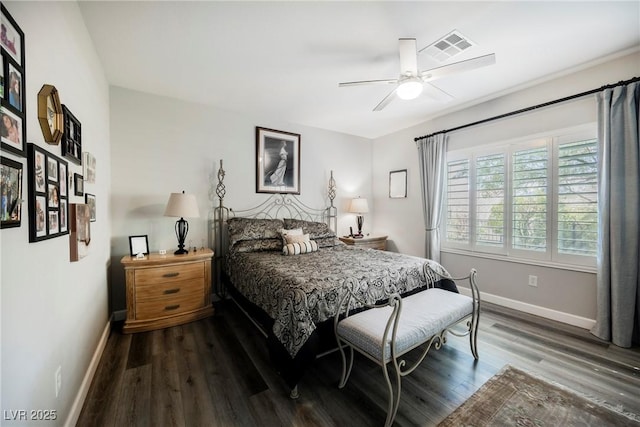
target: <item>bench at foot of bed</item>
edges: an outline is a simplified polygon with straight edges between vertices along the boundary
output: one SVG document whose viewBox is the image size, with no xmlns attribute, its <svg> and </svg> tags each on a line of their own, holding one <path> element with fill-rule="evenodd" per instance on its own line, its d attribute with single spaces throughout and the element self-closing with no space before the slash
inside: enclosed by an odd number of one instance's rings
<svg viewBox="0 0 640 427">
<path fill-rule="evenodd" d="M 370 309 L 345 317 L 335 316 L 335 331 L 342 357 L 343 367 L 339 388 L 343 388 L 347 383 L 353 364 L 353 349 L 357 351 L 381 366 L 388 388 L 389 398 L 385 426 L 390 426 L 393 422 L 399 405 L 401 392 L 401 378 L 413 372 L 423 360 L 432 346 L 438 349 L 445 343 L 447 331 L 459 336 L 469 336 L 472 356 L 477 360 L 478 356 L 476 339 L 479 317 L 480 302 L 478 289 L 475 282 L 476 272 L 473 268 L 468 276 L 459 280 L 468 279 L 471 287 L 472 297 L 437 288 L 430 288 L 406 297 L 401 297 L 397 294 L 391 295 L 387 303 L 379 305 L 363 305 Z M 399 358 L 423 344 L 427 344 L 422 355 L 413 366 L 405 367 L 406 361 Z M 341 307 L 346 304 L 348 314 L 350 304 L 357 302 L 358 298 L 351 289 L 347 289 Z M 449 328 L 466 321 L 466 331 L 458 333 Z M 390 375 L 390 369 L 395 383 L 395 394 Z"/>
</svg>

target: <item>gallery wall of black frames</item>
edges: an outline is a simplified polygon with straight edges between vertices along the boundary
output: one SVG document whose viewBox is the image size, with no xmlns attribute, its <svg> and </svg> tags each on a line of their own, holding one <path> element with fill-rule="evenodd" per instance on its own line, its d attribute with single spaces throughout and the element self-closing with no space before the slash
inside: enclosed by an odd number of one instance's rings
<svg viewBox="0 0 640 427">
<path fill-rule="evenodd" d="M 0 3 L 1 12 L 0 45 L 0 147 L 3 153 L 26 158 L 26 172 L 23 173 L 23 162 L 2 156 L 0 166 L 0 189 L 1 201 L 0 218 L 1 228 L 21 227 L 22 213 L 28 210 L 22 199 L 24 174 L 26 173 L 28 184 L 28 203 L 29 241 L 35 242 L 69 234 L 72 228 L 69 220 L 70 206 L 69 199 L 71 194 L 83 197 L 83 176 L 70 170 L 68 161 L 83 166 L 81 123 L 66 105 L 61 104 L 54 86 L 45 84 L 38 95 L 38 105 L 35 110 L 47 144 L 60 145 L 62 158 L 51 153 L 39 145 L 26 142 L 27 110 L 24 95 L 26 86 L 25 57 L 25 35 L 4 4 Z M 86 194 L 86 202 L 91 209 L 90 221 L 95 221 L 95 195 Z M 95 182 L 95 160 L 89 153 L 85 153 L 93 161 L 85 166 L 92 176 L 89 182 Z"/>
</svg>

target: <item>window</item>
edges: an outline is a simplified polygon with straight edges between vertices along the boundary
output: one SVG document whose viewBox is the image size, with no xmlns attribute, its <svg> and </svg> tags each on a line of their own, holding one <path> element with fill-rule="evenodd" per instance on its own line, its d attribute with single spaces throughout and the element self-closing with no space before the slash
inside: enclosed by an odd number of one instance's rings
<svg viewBox="0 0 640 427">
<path fill-rule="evenodd" d="M 476 214 L 475 223 L 475 244 L 493 247 L 502 247 L 504 243 L 504 211 L 505 189 L 505 154 L 493 154 L 476 158 L 475 165 L 476 198 L 475 209 Z"/>
<path fill-rule="evenodd" d="M 547 146 L 541 148 L 537 148 L 514 152 L 512 156 L 513 171 L 512 176 L 512 199 L 511 203 L 513 215 L 512 225 L 512 245 L 514 249 L 544 252 L 547 247 L 547 225 L 548 161 Z"/>
<path fill-rule="evenodd" d="M 468 160 L 448 162 L 447 179 L 447 190 L 448 202 L 447 207 L 446 236 L 446 240 L 450 242 L 469 243 L 469 194 L 469 164 Z"/>
<path fill-rule="evenodd" d="M 597 245 L 597 144 L 595 139 L 563 144 L 559 146 L 558 162 L 557 207 L 558 216 L 557 223 L 558 232 L 557 247 L 558 253 L 563 254 L 579 255 L 595 257 Z"/>
<path fill-rule="evenodd" d="M 459 249 L 476 252 L 498 254 L 520 259 L 579 265 L 594 266 L 597 244 L 597 145 L 594 128 L 587 132 L 550 136 L 501 146 L 491 147 L 489 151 L 472 150 L 450 153 L 448 161 L 446 195 L 446 219 L 443 223 L 443 249 Z"/>
</svg>

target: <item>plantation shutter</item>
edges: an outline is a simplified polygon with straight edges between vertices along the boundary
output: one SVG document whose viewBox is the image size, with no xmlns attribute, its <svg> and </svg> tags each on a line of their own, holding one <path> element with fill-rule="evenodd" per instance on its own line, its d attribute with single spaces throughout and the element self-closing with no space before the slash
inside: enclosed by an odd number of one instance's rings
<svg viewBox="0 0 640 427">
<path fill-rule="evenodd" d="M 597 211 L 597 139 L 592 139 L 571 143 L 559 145 L 558 167 L 558 208 L 557 235 L 558 253 L 592 256 L 596 256 L 598 234 Z"/>
<path fill-rule="evenodd" d="M 446 240 L 451 242 L 468 243 L 470 234 L 469 227 L 469 216 L 470 212 L 469 197 L 469 162 L 466 158 L 462 160 L 452 161 L 448 162 L 447 173 L 447 206 L 446 229 Z"/>
</svg>

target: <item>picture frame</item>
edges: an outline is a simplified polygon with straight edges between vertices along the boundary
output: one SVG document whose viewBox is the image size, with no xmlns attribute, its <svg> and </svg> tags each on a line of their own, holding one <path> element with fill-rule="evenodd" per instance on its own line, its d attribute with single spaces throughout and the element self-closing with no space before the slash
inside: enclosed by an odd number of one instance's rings
<svg viewBox="0 0 640 427">
<path fill-rule="evenodd" d="M 24 44 L 24 34 L 13 18 L 9 13 L 7 9 L 3 4 L 1 8 L 1 16 L 0 20 L 3 35 L 0 39 L 0 44 L 2 51 L 18 65 L 23 67 L 24 59 L 24 52 L 23 48 Z"/>
<path fill-rule="evenodd" d="M 301 138 L 299 134 L 260 127 L 256 127 L 256 193 L 300 194 L 300 154 Z"/>
<path fill-rule="evenodd" d="M 83 176 L 79 174 L 75 173 L 74 174 L 74 194 L 77 196 L 82 196 L 84 195 L 84 191 Z"/>
<path fill-rule="evenodd" d="M 47 177 L 48 181 L 58 182 L 58 163 L 56 159 L 51 156 L 50 155 L 47 159 Z"/>
<path fill-rule="evenodd" d="M 59 178 L 60 192 L 60 196 L 66 197 L 67 195 L 67 184 L 66 186 L 67 178 L 67 168 L 66 164 L 59 163 Z"/>
<path fill-rule="evenodd" d="M 22 196 L 23 164 L 5 157 L 0 157 L 0 193 L 1 197 L 0 222 L 0 228 L 7 228 L 20 227 L 22 214 Z"/>
<path fill-rule="evenodd" d="M 149 255 L 148 236 L 146 235 L 138 235 L 136 236 L 129 236 L 130 256 L 134 257 L 141 253 L 144 255 Z"/>
<path fill-rule="evenodd" d="M 70 231 L 69 233 L 70 261 L 75 262 L 80 260 L 88 255 L 89 253 L 91 239 L 90 218 L 90 211 L 88 205 L 81 203 L 71 203 L 69 206 L 69 223 Z"/>
<path fill-rule="evenodd" d="M 4 56 L 0 54 L 0 99 L 4 99 L 5 89 L 5 68 L 4 63 L 5 65 Z"/>
<path fill-rule="evenodd" d="M 61 155 L 74 163 L 80 165 L 82 164 L 82 146 L 81 123 L 73 114 L 65 104 L 62 104 L 63 116 L 63 132 L 61 142 Z"/>
<path fill-rule="evenodd" d="M 0 124 L 0 148 L 5 151 L 11 152 L 22 157 L 26 157 L 26 98 L 24 94 L 26 93 L 24 35 L 17 23 L 10 14 L 4 3 L 0 3 L 1 14 L 0 19 L 1 30 L 0 45 L 1 57 L 0 66 L 0 113 L 1 117 Z"/>
<path fill-rule="evenodd" d="M 96 173 L 96 160 L 94 156 L 89 152 L 84 151 L 83 156 L 83 175 L 85 183 L 91 183 L 91 184 L 95 183 Z"/>
<path fill-rule="evenodd" d="M 2 149 L 24 156 L 24 146 L 25 130 L 23 117 L 7 108 L 4 100 L 2 100 L 2 107 L 0 107 L 0 114 L 1 118 L 0 127 L 0 140 L 2 144 Z"/>
<path fill-rule="evenodd" d="M 96 219 L 96 196 L 92 194 L 86 193 L 85 194 L 85 203 L 89 206 L 90 212 L 90 221 L 95 223 Z"/>
<path fill-rule="evenodd" d="M 62 174 L 68 175 L 68 164 L 65 160 L 54 155 L 40 146 L 30 142 L 27 146 L 28 155 L 27 159 L 28 183 L 29 221 L 29 241 L 33 243 L 67 234 L 69 233 L 69 219 L 68 180 Z"/>
<path fill-rule="evenodd" d="M 60 224 L 60 229 L 59 227 L 60 232 L 68 232 L 68 225 L 67 216 L 68 212 L 67 199 L 61 199 L 60 202 L 59 216 Z"/>
<path fill-rule="evenodd" d="M 403 169 L 401 170 L 395 170 L 389 172 L 389 198 L 407 198 L 407 169 Z"/>
<path fill-rule="evenodd" d="M 16 111 L 23 112 L 23 99 L 22 95 L 24 92 L 24 81 L 22 71 L 13 64 L 13 63 L 8 62 L 7 82 L 8 102 Z"/>
</svg>

